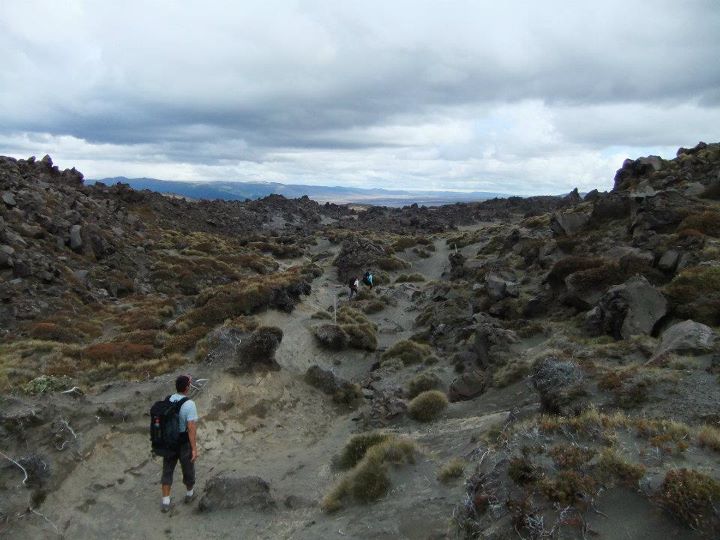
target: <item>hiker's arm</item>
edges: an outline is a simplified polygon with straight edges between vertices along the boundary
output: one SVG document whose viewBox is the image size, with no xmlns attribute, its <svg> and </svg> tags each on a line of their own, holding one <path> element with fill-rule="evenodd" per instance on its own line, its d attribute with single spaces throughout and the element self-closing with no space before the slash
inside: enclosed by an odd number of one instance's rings
<svg viewBox="0 0 720 540">
<path fill-rule="evenodd" d="M 191 446 L 192 454 L 192 459 L 193 463 L 196 459 L 198 454 L 197 451 L 196 439 L 197 423 L 196 421 L 187 421 L 187 429 L 189 441 Z"/>
</svg>

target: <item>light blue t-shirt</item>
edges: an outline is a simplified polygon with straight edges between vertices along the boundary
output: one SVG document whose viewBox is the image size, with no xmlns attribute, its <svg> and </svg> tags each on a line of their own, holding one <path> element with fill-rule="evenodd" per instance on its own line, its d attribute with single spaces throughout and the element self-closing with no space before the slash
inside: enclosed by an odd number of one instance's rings
<svg viewBox="0 0 720 540">
<path fill-rule="evenodd" d="M 187 431 L 187 421 L 196 421 L 199 419 L 196 406 L 193 400 L 188 400 L 182 404 L 179 413 L 179 432 L 183 433 Z M 170 396 L 170 402 L 176 402 L 187 396 L 176 393 Z"/>
</svg>

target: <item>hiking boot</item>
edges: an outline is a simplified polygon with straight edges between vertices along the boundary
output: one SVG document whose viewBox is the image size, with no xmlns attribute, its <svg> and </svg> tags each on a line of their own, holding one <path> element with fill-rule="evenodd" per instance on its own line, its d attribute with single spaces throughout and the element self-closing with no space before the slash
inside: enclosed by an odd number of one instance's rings
<svg viewBox="0 0 720 540">
<path fill-rule="evenodd" d="M 184 502 L 185 504 L 189 504 L 193 502 L 196 499 L 197 493 L 193 493 L 192 495 L 188 495 L 186 494 L 184 498 Z"/>
<path fill-rule="evenodd" d="M 173 503 L 161 503 L 161 512 L 163 513 L 167 513 L 171 510 L 172 504 Z"/>
</svg>

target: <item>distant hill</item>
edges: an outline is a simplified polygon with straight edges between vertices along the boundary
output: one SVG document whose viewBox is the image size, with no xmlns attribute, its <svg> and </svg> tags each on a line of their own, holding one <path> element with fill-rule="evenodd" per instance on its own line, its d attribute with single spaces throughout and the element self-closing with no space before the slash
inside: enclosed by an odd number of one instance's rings
<svg viewBox="0 0 720 540">
<path fill-rule="evenodd" d="M 379 188 L 367 189 L 336 186 L 313 186 L 286 184 L 271 182 L 236 182 L 218 181 L 196 182 L 173 181 L 148 178 L 113 177 L 96 180 L 87 180 L 88 183 L 101 182 L 108 185 L 119 183 L 128 184 L 135 189 L 141 190 L 145 189 L 165 194 L 171 194 L 192 199 L 253 200 L 273 194 L 278 194 L 290 198 L 299 198 L 306 195 L 312 199 L 321 202 L 365 204 L 388 206 L 402 206 L 414 203 L 430 206 L 459 202 L 481 201 L 498 197 L 506 197 L 506 194 L 487 192 L 425 191 L 388 190 Z"/>
</svg>

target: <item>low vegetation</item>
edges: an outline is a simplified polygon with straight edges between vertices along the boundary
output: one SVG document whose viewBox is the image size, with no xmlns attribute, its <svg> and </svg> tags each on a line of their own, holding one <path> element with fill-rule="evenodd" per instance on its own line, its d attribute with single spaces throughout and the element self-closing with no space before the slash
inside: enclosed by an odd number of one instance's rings
<svg viewBox="0 0 720 540">
<path fill-rule="evenodd" d="M 371 503 L 383 497 L 389 491 L 391 484 L 389 473 L 389 465 L 396 466 L 415 463 L 415 458 L 418 451 L 417 445 L 410 439 L 393 436 L 389 436 L 364 448 L 363 455 L 350 470 L 346 472 L 335 486 L 324 498 L 320 506 L 327 512 L 339 511 L 349 499 L 362 503 Z M 355 442 L 352 446 L 357 449 L 364 446 Z"/>
<path fill-rule="evenodd" d="M 410 365 L 425 362 L 432 354 L 432 349 L 427 345 L 411 340 L 402 340 L 397 342 L 382 355 L 382 360 L 385 361 L 395 358 L 399 359 L 406 365 Z"/>
<path fill-rule="evenodd" d="M 447 396 L 443 392 L 436 390 L 429 390 L 421 393 L 411 400 L 408 407 L 408 413 L 410 417 L 419 422 L 429 422 L 438 418 L 448 407 L 448 401 Z"/>
</svg>

